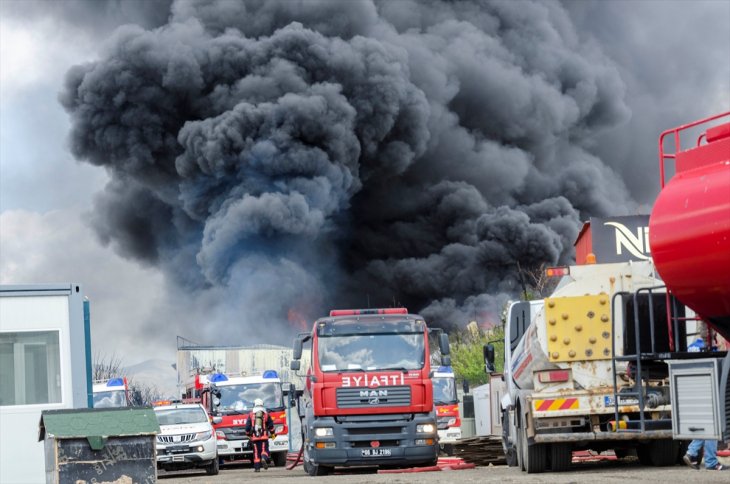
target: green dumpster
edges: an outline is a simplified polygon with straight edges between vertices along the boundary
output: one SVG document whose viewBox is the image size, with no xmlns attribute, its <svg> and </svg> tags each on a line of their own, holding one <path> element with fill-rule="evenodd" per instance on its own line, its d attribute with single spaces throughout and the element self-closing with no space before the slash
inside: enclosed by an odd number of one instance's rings
<svg viewBox="0 0 730 484">
<path fill-rule="evenodd" d="M 38 441 L 44 441 L 46 483 L 60 484 L 69 483 L 75 484 L 111 482 L 152 483 L 156 481 L 156 435 L 160 429 L 153 407 L 128 407 L 122 408 L 47 410 L 41 413 Z"/>
</svg>

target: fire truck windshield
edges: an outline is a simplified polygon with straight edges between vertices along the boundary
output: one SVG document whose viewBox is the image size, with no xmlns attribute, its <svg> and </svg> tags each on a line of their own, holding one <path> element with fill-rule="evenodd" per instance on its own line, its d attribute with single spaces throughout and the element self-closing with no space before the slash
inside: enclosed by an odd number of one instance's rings
<svg viewBox="0 0 730 484">
<path fill-rule="evenodd" d="M 217 387 L 221 394 L 218 409 L 222 414 L 236 414 L 244 412 L 248 412 L 254 407 L 254 401 L 258 398 L 262 399 L 267 410 L 279 410 L 284 408 L 283 395 L 280 383 L 276 382 L 270 383 L 257 383 L 226 385 Z"/>
<path fill-rule="evenodd" d="M 94 392 L 93 397 L 93 408 L 102 408 L 123 407 L 127 406 L 125 391 L 123 390 L 115 390 L 111 391 Z"/>
<path fill-rule="evenodd" d="M 425 359 L 424 333 L 418 333 L 346 335 L 340 336 L 319 336 L 318 343 L 319 364 L 322 371 L 364 371 L 394 369 L 403 370 L 414 370 L 423 368 Z"/>
<path fill-rule="evenodd" d="M 433 389 L 433 396 L 435 404 L 452 404 L 458 402 L 455 384 L 453 378 L 445 377 L 432 377 Z"/>
</svg>

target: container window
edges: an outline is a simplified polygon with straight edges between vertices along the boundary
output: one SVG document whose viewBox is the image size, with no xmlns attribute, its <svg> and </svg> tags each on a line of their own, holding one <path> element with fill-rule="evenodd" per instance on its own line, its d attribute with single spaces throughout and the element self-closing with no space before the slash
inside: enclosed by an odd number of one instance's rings
<svg viewBox="0 0 730 484">
<path fill-rule="evenodd" d="M 5 406 L 57 403 L 61 403 L 61 385 L 60 364 L 59 331 L 39 331 L 35 332 L 0 332 L 0 405 Z"/>
</svg>

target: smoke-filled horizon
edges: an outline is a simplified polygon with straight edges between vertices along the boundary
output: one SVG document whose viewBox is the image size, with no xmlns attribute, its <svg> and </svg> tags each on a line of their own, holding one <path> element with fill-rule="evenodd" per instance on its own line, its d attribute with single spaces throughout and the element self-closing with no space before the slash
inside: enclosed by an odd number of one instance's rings
<svg viewBox="0 0 730 484">
<path fill-rule="evenodd" d="M 580 37 L 560 3 L 547 2 L 336 1 L 281 2 L 183 1 L 173 3 L 168 23 L 154 29 L 126 25 L 115 31 L 98 61 L 70 69 L 61 100 L 72 119 L 71 148 L 76 158 L 106 168 L 111 180 L 96 197 L 91 222 L 100 239 L 126 257 L 163 270 L 179 298 L 211 318 L 205 321 L 176 320 L 178 334 L 188 335 L 196 328 L 227 329 L 226 343 L 240 344 L 253 327 L 260 337 L 287 344 L 296 325 L 290 314 L 311 322 L 332 307 L 403 305 L 424 315 L 434 326 L 451 327 L 472 319 L 496 324 L 503 301 L 521 292 L 518 271 L 572 261 L 574 239 L 587 216 L 632 214 L 637 205 L 613 168 L 591 151 L 601 133 L 625 121 L 629 115 L 619 70 L 597 45 Z"/>
</svg>

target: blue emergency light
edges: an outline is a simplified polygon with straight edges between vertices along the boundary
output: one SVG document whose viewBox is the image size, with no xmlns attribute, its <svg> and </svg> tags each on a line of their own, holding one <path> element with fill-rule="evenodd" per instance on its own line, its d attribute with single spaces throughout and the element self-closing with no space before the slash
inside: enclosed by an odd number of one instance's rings
<svg viewBox="0 0 730 484">
<path fill-rule="evenodd" d="M 267 379 L 277 379 L 279 378 L 278 373 L 274 370 L 267 370 L 263 372 L 262 378 Z"/>
<path fill-rule="evenodd" d="M 106 386 L 110 387 L 117 386 L 124 386 L 124 383 L 123 378 L 113 378 L 108 381 Z"/>
<path fill-rule="evenodd" d="M 217 373 L 210 376 L 209 381 L 215 383 L 228 381 L 228 377 L 225 375 L 221 373 Z"/>
<path fill-rule="evenodd" d="M 439 366 L 437 370 L 438 373 L 453 373 L 453 370 L 451 366 Z"/>
</svg>

